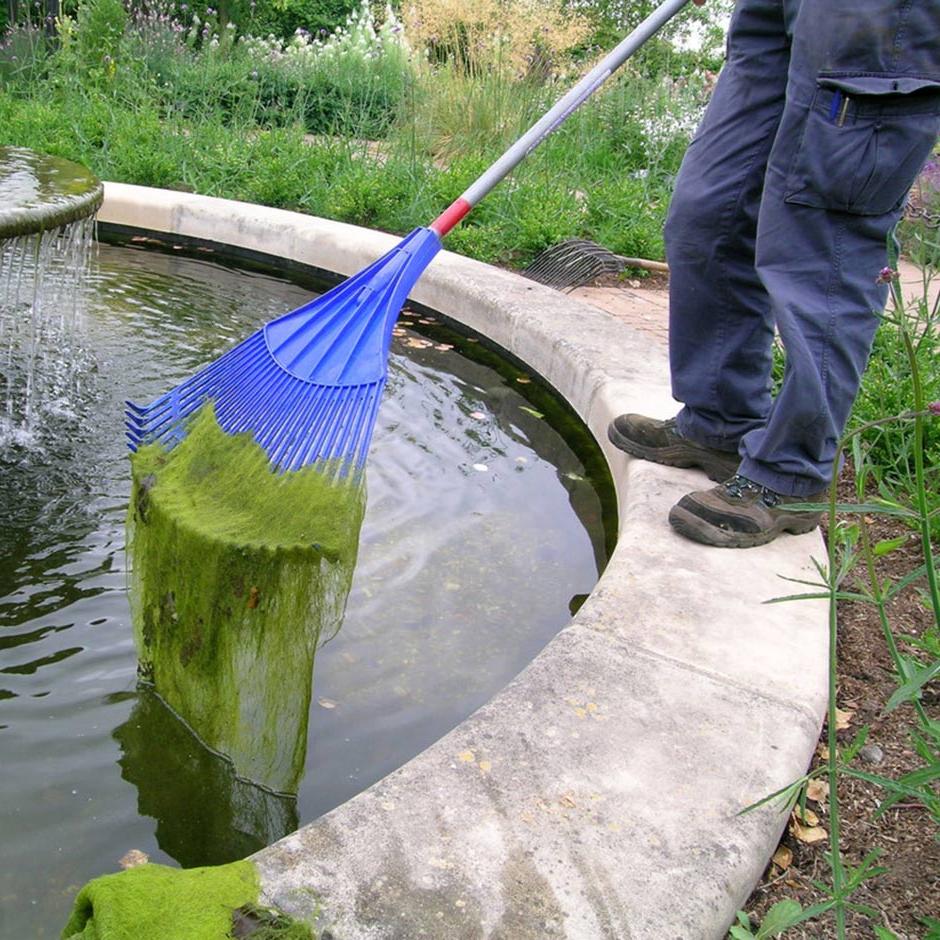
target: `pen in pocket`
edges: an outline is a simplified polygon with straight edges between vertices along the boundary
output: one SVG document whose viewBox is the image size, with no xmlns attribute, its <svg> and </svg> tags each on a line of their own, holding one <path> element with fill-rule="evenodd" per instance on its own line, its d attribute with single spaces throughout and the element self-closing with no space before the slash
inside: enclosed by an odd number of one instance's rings
<svg viewBox="0 0 940 940">
<path fill-rule="evenodd" d="M 830 121 L 841 127 L 844 123 L 849 102 L 849 98 L 837 89 L 833 94 L 829 111 L 829 117 Z"/>
</svg>

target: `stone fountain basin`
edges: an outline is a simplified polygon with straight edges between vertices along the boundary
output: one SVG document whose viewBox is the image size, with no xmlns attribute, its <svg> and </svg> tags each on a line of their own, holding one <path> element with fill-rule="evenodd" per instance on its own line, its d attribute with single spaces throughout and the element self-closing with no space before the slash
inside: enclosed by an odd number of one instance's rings
<svg viewBox="0 0 940 940">
<path fill-rule="evenodd" d="M 0 147 L 0 180 L 4 193 L 4 200 L 0 207 L 0 240 L 54 229 L 93 215 L 103 200 L 103 185 L 88 169 L 69 160 L 16 147 Z"/>
<path fill-rule="evenodd" d="M 617 548 L 590 597 L 568 625 L 502 692 L 434 745 L 359 795 L 254 856 L 261 875 L 263 900 L 314 922 L 337 940 L 401 938 L 638 938 L 687 940 L 722 937 L 766 865 L 788 817 L 773 806 L 740 815 L 741 810 L 803 774 L 812 754 L 825 713 L 827 682 L 826 605 L 822 602 L 764 603 L 792 591 L 785 578 L 814 578 L 811 557 L 825 550 L 816 532 L 741 552 L 704 547 L 675 536 L 665 520 L 669 508 L 684 492 L 708 484 L 700 474 L 632 460 L 607 443 L 606 426 L 621 411 L 639 411 L 665 418 L 674 412 L 664 348 L 596 308 L 502 270 L 442 251 L 418 283 L 412 299 L 490 338 L 544 378 L 570 402 L 603 448 L 617 490 L 620 521 Z M 99 220 L 131 229 L 177 235 L 350 275 L 398 243 L 393 236 L 313 217 L 207 197 L 107 183 Z"/>
</svg>

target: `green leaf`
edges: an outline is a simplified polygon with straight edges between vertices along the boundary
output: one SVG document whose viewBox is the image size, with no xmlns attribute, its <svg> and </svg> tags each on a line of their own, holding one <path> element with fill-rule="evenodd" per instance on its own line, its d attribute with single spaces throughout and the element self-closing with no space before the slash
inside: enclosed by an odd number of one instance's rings
<svg viewBox="0 0 940 940">
<path fill-rule="evenodd" d="M 940 921 L 932 917 L 926 917 L 921 920 L 928 932 L 924 935 L 924 940 L 940 940 Z"/>
<path fill-rule="evenodd" d="M 901 798 L 908 797 L 922 802 L 930 796 L 920 788 L 925 782 L 929 782 L 933 778 L 940 777 L 940 768 L 923 768 L 919 771 L 905 776 L 898 781 L 863 771 L 847 766 L 839 766 L 839 773 L 857 779 L 870 783 L 887 791 L 891 796 L 886 799 L 875 813 L 877 819 L 888 807 L 889 802 L 896 802 Z"/>
<path fill-rule="evenodd" d="M 893 539 L 886 539 L 878 541 L 873 547 L 873 554 L 877 557 L 882 557 L 890 553 L 908 542 L 908 536 L 905 534 Z"/>
<path fill-rule="evenodd" d="M 857 732 L 853 740 L 847 747 L 839 749 L 839 758 L 847 764 L 852 762 L 866 742 L 870 729 L 869 725 L 863 725 Z"/>
<path fill-rule="evenodd" d="M 773 905 L 766 913 L 755 936 L 758 940 L 762 940 L 779 936 L 782 932 L 800 922 L 803 918 L 803 909 L 797 901 L 790 899 L 785 899 Z"/>
<path fill-rule="evenodd" d="M 899 940 L 898 936 L 893 932 L 879 925 L 875 925 L 873 929 L 877 940 Z"/>
<path fill-rule="evenodd" d="M 753 940 L 755 935 L 747 928 L 738 925 L 730 927 L 729 936 L 735 940 Z"/>
<path fill-rule="evenodd" d="M 735 815 L 744 815 L 753 810 L 769 803 L 779 801 L 781 802 L 781 812 L 787 811 L 794 805 L 806 783 L 818 773 L 814 772 L 804 775 L 787 785 L 765 796 L 756 802 L 747 806 Z"/>
<path fill-rule="evenodd" d="M 924 685 L 940 674 L 940 659 L 931 664 L 917 671 L 914 676 L 897 689 L 889 699 L 886 705 L 886 711 L 890 712 L 900 705 L 917 697 Z"/>
<path fill-rule="evenodd" d="M 544 418 L 544 414 L 534 409 L 527 406 L 520 406 L 520 410 L 535 417 L 535 418 L 542 419 Z"/>
<path fill-rule="evenodd" d="M 835 906 L 835 899 L 817 903 L 804 909 L 800 917 L 799 922 L 811 919 L 827 912 Z M 825 885 L 821 885 L 821 890 L 826 891 L 827 889 Z"/>
<path fill-rule="evenodd" d="M 827 590 L 824 592 L 786 595 L 768 599 L 761 603 L 768 604 L 780 603 L 798 600 L 825 599 L 830 599 L 832 595 L 830 591 Z M 870 595 L 853 592 L 841 591 L 836 591 L 835 596 L 836 600 L 841 600 L 861 602 L 866 602 L 870 600 Z"/>
<path fill-rule="evenodd" d="M 876 877 L 888 870 L 876 864 L 883 852 L 879 847 L 868 852 L 861 862 L 857 867 L 847 866 L 846 873 L 847 878 L 844 887 L 844 896 L 846 897 L 855 891 L 864 881 Z"/>
<path fill-rule="evenodd" d="M 836 511 L 842 513 L 862 513 L 915 518 L 919 515 L 916 511 L 898 504 L 891 504 L 879 502 L 870 502 L 866 503 L 840 503 L 835 506 Z M 816 504 L 817 512 L 820 504 Z"/>
</svg>

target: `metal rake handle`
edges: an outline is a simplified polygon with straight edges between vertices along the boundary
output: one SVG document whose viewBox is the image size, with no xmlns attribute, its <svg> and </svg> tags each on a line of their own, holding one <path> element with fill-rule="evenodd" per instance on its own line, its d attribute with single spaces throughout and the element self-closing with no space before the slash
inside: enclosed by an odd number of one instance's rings
<svg viewBox="0 0 940 940">
<path fill-rule="evenodd" d="M 442 238 L 465 217 L 467 213 L 525 158 L 540 143 L 555 130 L 579 107 L 639 48 L 687 4 L 688 0 L 666 0 L 655 10 L 574 86 L 493 164 L 453 203 L 429 227 Z"/>
</svg>

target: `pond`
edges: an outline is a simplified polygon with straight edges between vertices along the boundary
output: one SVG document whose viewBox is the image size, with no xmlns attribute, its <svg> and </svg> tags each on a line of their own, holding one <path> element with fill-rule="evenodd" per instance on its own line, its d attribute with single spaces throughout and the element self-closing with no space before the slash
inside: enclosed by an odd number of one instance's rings
<svg viewBox="0 0 940 940">
<path fill-rule="evenodd" d="M 603 569 L 612 540 L 612 490 L 593 442 L 548 388 L 485 347 L 426 313 L 406 312 L 393 344 L 390 375 L 367 466 L 367 504 L 356 566 L 341 628 L 317 650 L 302 775 L 296 795 L 272 792 L 237 776 L 230 762 L 205 747 L 138 676 L 127 584 L 124 535 L 131 475 L 121 427 L 124 398 L 147 402 L 268 320 L 310 299 L 310 284 L 221 265 L 209 256 L 101 245 L 94 263 L 83 334 L 90 365 L 73 409 L 49 413 L 25 447 L 8 440 L 0 450 L 0 828 L 0 936 L 57 937 L 77 887 L 93 876 L 117 869 L 123 855 L 133 848 L 158 861 L 194 866 L 238 859 L 325 813 L 404 763 L 468 716 L 518 673 L 570 618 Z"/>
</svg>

